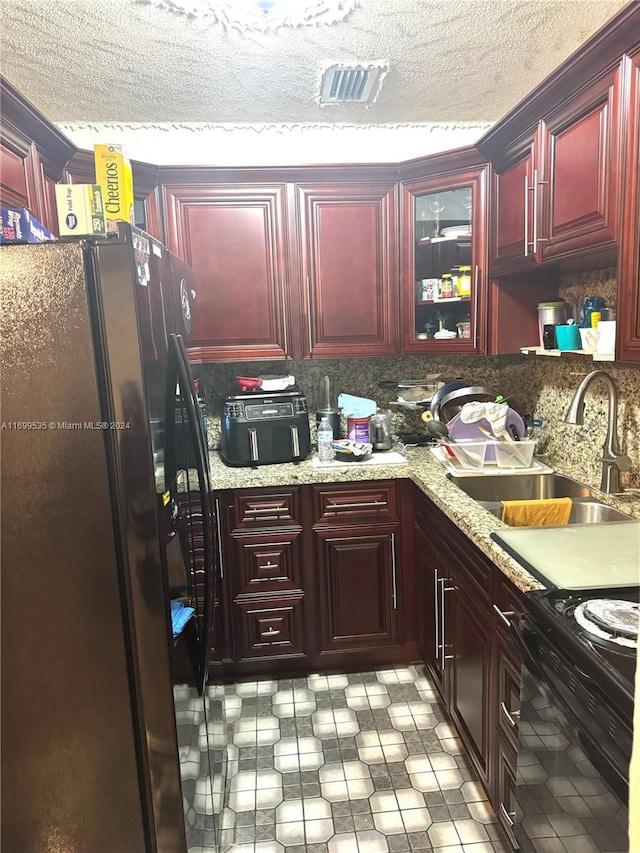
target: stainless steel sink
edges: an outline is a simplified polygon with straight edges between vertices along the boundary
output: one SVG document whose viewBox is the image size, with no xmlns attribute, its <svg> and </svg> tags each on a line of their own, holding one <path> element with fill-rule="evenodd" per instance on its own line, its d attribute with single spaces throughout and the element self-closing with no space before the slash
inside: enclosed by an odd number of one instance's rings
<svg viewBox="0 0 640 853">
<path fill-rule="evenodd" d="M 605 504 L 589 499 L 579 499 L 573 501 L 568 524 L 586 524 L 628 521 L 633 521 L 634 519 L 622 512 Z M 477 501 L 499 519 L 502 515 L 502 503 L 493 501 L 491 502 Z"/>
<path fill-rule="evenodd" d="M 589 487 L 564 475 L 552 473 L 533 474 L 497 475 L 458 477 L 448 476 L 456 485 L 474 499 L 481 502 L 490 501 L 539 499 L 558 497 L 570 497 L 574 499 L 590 498 L 593 494 Z"/>
<path fill-rule="evenodd" d="M 570 497 L 573 501 L 568 524 L 586 524 L 622 521 L 634 521 L 632 517 L 610 506 L 597 501 L 589 487 L 564 475 L 549 473 L 538 474 L 449 477 L 455 484 L 498 518 L 502 516 L 502 501 L 511 500 L 530 500 L 560 497 Z"/>
</svg>

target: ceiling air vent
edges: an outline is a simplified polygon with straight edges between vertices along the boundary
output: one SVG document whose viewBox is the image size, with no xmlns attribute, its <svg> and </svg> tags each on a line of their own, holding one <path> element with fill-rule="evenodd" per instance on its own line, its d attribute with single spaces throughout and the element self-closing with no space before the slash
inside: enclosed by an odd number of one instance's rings
<svg viewBox="0 0 640 853">
<path fill-rule="evenodd" d="M 320 103 L 324 104 L 348 102 L 367 103 L 371 98 L 372 94 L 383 68 L 371 66 L 367 67 L 357 66 L 353 67 L 341 66 L 332 66 L 325 71 L 322 79 L 321 88 Z"/>
</svg>

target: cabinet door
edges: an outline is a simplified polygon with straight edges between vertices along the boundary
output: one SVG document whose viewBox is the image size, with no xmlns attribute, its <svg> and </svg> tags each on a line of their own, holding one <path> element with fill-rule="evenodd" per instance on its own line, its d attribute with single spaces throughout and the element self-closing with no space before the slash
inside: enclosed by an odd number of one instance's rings
<svg viewBox="0 0 640 853">
<path fill-rule="evenodd" d="M 352 529 L 318 530 L 314 531 L 319 618 L 318 638 L 320 652 L 361 649 L 398 644 L 398 590 L 396 538 L 398 525 L 359 533 Z"/>
<path fill-rule="evenodd" d="M 315 358 L 362 357 L 397 354 L 397 289 L 395 224 L 395 184 L 357 184 L 341 183 L 326 185 L 298 185 L 299 223 L 304 310 L 306 322 L 306 352 Z"/>
<path fill-rule="evenodd" d="M 626 71 L 630 79 L 629 122 L 624 179 L 624 212 L 621 224 L 620 269 L 618 289 L 619 301 L 617 327 L 618 340 L 617 353 L 618 359 L 627 363 L 640 364 L 640 51 L 633 58 L 626 60 L 627 66 Z"/>
<path fill-rule="evenodd" d="M 249 187 L 203 185 L 167 188 L 168 246 L 192 267 L 196 283 L 192 332 L 188 340 L 191 356 L 205 360 L 227 361 L 237 359 L 285 359 L 289 350 L 289 285 L 286 258 L 285 211 L 285 185 Z"/>
<path fill-rule="evenodd" d="M 617 220 L 619 169 L 621 72 L 618 67 L 543 120 L 541 139 L 541 180 L 534 189 L 543 208 L 543 232 L 537 240 L 542 243 L 542 260 L 555 259 L 577 251 L 597 249 L 615 245 Z"/>
<path fill-rule="evenodd" d="M 485 352 L 487 344 L 486 290 L 487 286 L 487 189 L 488 169 L 485 165 L 443 176 L 407 181 L 402 184 L 402 329 L 403 352 L 407 354 Z"/>
<path fill-rule="evenodd" d="M 439 689 L 443 691 L 442 668 L 442 624 L 443 575 L 437 564 L 438 560 L 434 547 L 418 524 L 416 524 L 416 562 L 418 598 L 417 602 L 418 614 L 418 640 L 422 658 L 427 665 Z"/>
<path fill-rule="evenodd" d="M 445 677 L 450 704 L 450 712 L 462 736 L 484 784 L 488 783 L 490 748 L 490 684 L 492 620 L 490 609 L 480 606 L 468 593 L 461 583 L 456 582 L 455 588 L 446 598 L 444 638 L 445 650 Z"/>
<path fill-rule="evenodd" d="M 534 165 L 535 134 L 532 133 L 521 147 L 514 152 L 507 166 L 495 173 L 492 203 L 492 232 L 491 271 L 492 275 L 518 271 L 535 265 L 538 259 L 534 250 L 534 220 L 538 224 L 536 215 L 538 211 L 534 207 L 534 180 L 537 176 Z"/>
</svg>

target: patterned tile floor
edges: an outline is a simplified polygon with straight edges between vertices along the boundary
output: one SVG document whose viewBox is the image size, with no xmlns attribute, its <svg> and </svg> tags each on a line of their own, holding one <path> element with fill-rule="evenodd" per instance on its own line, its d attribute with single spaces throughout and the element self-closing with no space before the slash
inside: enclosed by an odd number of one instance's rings
<svg viewBox="0 0 640 853">
<path fill-rule="evenodd" d="M 221 818 L 222 849 L 234 853 L 383 853 L 387 851 L 431 851 L 449 853 L 506 853 L 498 834 L 495 817 L 434 688 L 422 667 L 413 666 L 347 675 L 312 675 L 307 678 L 250 682 L 212 688 L 212 697 L 221 700 L 232 740 L 228 753 L 229 794 Z"/>
</svg>

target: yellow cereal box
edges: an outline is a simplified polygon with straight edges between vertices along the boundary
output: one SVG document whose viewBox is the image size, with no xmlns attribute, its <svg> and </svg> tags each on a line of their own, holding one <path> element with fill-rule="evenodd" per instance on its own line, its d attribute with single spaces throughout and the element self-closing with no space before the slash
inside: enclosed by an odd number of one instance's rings
<svg viewBox="0 0 640 853">
<path fill-rule="evenodd" d="M 125 221 L 135 225 L 134 214 L 134 207 L 133 184 L 131 164 L 121 145 L 95 144 L 94 149 L 96 183 L 101 185 L 108 231 L 117 230 L 116 221 Z"/>
<path fill-rule="evenodd" d="M 107 232 L 103 201 L 101 188 L 96 184 L 60 184 L 55 187 L 60 236 L 104 236 Z"/>
</svg>

